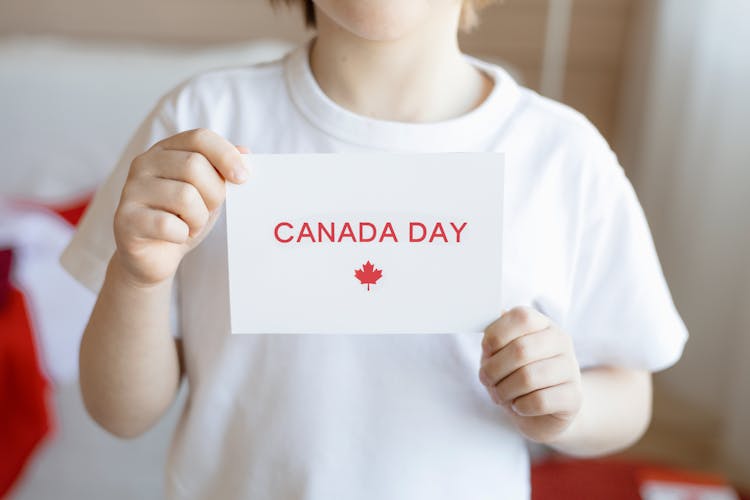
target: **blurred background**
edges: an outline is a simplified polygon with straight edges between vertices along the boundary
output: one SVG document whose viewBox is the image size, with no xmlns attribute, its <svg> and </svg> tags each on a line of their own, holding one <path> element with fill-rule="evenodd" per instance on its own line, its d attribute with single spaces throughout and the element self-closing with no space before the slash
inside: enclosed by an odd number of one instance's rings
<svg viewBox="0 0 750 500">
<path fill-rule="evenodd" d="M 583 498 L 580 488 L 589 488 L 588 498 L 736 498 L 730 489 L 750 491 L 750 137 L 750 29 L 750 2 L 746 0 L 507 0 L 484 10 L 480 28 L 461 38 L 463 51 L 504 65 L 525 85 L 579 109 L 599 127 L 617 153 L 644 206 L 674 299 L 691 333 L 683 359 L 676 366 L 655 376 L 654 422 L 643 440 L 621 456 L 602 461 L 567 462 L 535 450 L 540 462 L 534 472 L 535 498 Z M 136 441 L 120 441 L 102 432 L 85 414 L 76 383 L 77 343 L 94 298 L 64 274 L 56 262 L 88 197 L 110 170 L 133 130 L 161 94 L 186 77 L 209 68 L 276 58 L 313 34 L 303 29 L 301 13 L 284 8 L 272 10 L 265 0 L 0 0 L 0 364 L 0 495 L 17 500 L 43 499 L 160 498 L 164 458 L 183 398 L 158 426 Z"/>
</svg>

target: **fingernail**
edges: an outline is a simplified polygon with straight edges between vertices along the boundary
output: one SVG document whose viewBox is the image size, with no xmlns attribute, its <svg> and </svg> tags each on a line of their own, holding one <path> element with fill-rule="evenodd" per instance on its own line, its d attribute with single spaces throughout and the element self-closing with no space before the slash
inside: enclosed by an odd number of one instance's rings
<svg viewBox="0 0 750 500">
<path fill-rule="evenodd" d="M 234 177 L 236 181 L 240 182 L 244 182 L 248 177 L 248 172 L 246 168 L 244 167 L 240 167 L 242 168 L 235 168 L 233 174 L 234 172 Z"/>
</svg>

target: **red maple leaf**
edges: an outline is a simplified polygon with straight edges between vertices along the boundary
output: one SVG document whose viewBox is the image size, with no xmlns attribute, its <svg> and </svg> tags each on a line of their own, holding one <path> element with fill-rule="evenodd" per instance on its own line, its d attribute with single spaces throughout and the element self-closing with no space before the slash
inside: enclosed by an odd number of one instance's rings
<svg viewBox="0 0 750 500">
<path fill-rule="evenodd" d="M 373 284 L 374 285 L 382 276 L 382 270 L 378 269 L 375 269 L 374 265 L 369 260 L 359 269 L 355 270 L 354 276 L 360 280 L 360 284 L 367 284 L 367 290 L 370 291 L 370 285 Z"/>
</svg>

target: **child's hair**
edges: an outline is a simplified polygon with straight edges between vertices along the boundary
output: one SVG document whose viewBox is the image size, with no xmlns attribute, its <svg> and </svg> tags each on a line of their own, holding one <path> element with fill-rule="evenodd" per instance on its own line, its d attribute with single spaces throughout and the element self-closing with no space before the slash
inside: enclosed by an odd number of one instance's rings
<svg viewBox="0 0 750 500">
<path fill-rule="evenodd" d="M 460 23 L 461 30 L 465 31 L 469 31 L 478 25 L 478 11 L 482 8 L 499 0 L 463 0 Z M 282 2 L 292 5 L 297 4 L 303 6 L 304 10 L 306 25 L 313 28 L 316 26 L 315 9 L 313 0 L 270 0 L 273 5 Z"/>
</svg>

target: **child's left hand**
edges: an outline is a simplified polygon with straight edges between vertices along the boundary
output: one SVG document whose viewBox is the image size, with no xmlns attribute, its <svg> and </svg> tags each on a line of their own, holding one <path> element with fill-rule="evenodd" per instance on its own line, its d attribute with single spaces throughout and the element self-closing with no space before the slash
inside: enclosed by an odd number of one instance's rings
<svg viewBox="0 0 750 500">
<path fill-rule="evenodd" d="M 516 307 L 504 313 L 486 328 L 482 344 L 483 352 L 479 379 L 486 386 L 493 401 L 506 409 L 510 417 L 521 433 L 529 439 L 537 442 L 550 443 L 560 436 L 570 425 L 578 414 L 582 403 L 581 371 L 575 355 L 571 338 L 557 327 L 550 319 L 532 308 Z"/>
</svg>

